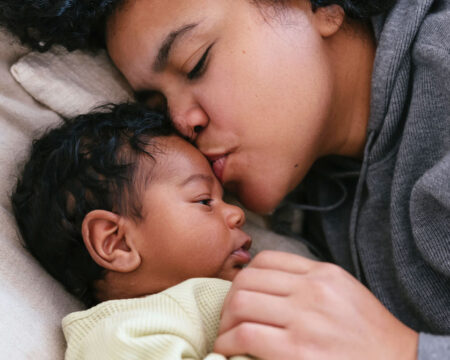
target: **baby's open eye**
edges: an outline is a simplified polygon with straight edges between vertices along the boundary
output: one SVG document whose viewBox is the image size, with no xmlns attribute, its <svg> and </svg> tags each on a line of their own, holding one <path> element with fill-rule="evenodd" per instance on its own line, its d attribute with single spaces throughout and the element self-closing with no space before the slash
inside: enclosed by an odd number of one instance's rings
<svg viewBox="0 0 450 360">
<path fill-rule="evenodd" d="M 210 206 L 212 201 L 212 199 L 208 198 L 206 199 L 204 199 L 198 200 L 198 204 L 199 203 L 206 206 Z"/>
</svg>

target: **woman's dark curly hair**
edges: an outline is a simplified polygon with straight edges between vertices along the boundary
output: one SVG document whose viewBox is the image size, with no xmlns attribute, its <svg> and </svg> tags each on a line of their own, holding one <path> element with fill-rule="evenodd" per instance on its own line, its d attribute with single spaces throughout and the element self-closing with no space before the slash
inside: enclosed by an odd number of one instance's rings
<svg viewBox="0 0 450 360">
<path fill-rule="evenodd" d="M 64 45 L 68 50 L 83 49 L 93 50 L 105 47 L 105 30 L 107 17 L 128 0 L 0 0 L 0 25 L 6 27 L 11 32 L 19 37 L 23 43 L 37 50 L 44 51 L 55 44 Z M 366 20 L 370 17 L 387 11 L 393 6 L 395 0 L 310 0 L 313 9 L 334 4 L 341 6 L 349 18 L 360 20 Z M 274 4 L 289 2 L 285 0 L 253 0 L 257 2 L 262 2 Z"/>
<path fill-rule="evenodd" d="M 140 105 L 123 104 L 109 107 L 101 112 L 87 114 L 65 121 L 63 125 L 50 131 L 33 143 L 30 158 L 26 164 L 12 196 L 14 214 L 26 247 L 48 272 L 65 286 L 68 291 L 90 306 L 96 303 L 94 283 L 103 277 L 104 270 L 92 260 L 84 244 L 81 232 L 82 223 L 86 214 L 95 209 L 111 211 L 137 221 L 141 218 L 142 205 L 140 201 L 140 194 L 145 184 L 144 178 L 149 174 L 138 171 L 139 164 L 153 158 L 152 154 L 159 150 L 154 138 L 176 133 L 170 123 L 164 116 L 149 110 Z"/>
<path fill-rule="evenodd" d="M 105 25 L 107 17 L 126 0 L 0 0 L 0 25 L 19 37 L 22 42 L 34 49 L 41 51 L 46 51 L 53 45 L 61 45 L 69 50 L 84 49 L 94 50 L 104 47 Z"/>
</svg>

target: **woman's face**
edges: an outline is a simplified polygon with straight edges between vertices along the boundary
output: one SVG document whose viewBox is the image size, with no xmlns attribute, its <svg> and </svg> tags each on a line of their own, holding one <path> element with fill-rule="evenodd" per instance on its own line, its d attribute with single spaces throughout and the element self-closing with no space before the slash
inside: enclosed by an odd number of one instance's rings
<svg viewBox="0 0 450 360">
<path fill-rule="evenodd" d="M 108 21 L 107 46 L 112 59 L 137 92 L 159 92 L 165 96 L 170 113 L 179 130 L 194 141 L 197 146 L 210 160 L 216 175 L 229 190 L 236 193 L 245 206 L 257 212 L 270 212 L 301 180 L 314 161 L 320 156 L 330 152 L 333 147 L 333 129 L 328 125 L 334 98 L 333 76 L 322 36 L 317 29 L 317 22 L 307 3 L 301 2 L 296 8 L 282 9 L 261 8 L 248 0 L 130 0 Z"/>
</svg>

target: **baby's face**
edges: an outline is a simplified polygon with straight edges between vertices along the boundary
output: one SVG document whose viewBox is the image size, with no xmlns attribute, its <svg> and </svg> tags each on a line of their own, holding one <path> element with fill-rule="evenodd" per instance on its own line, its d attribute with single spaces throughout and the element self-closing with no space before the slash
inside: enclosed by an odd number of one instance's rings
<svg viewBox="0 0 450 360">
<path fill-rule="evenodd" d="M 245 220 L 244 213 L 239 207 L 225 203 L 222 199 L 223 193 L 222 186 L 216 178 L 206 158 L 193 146 L 179 137 L 173 136 L 158 141 L 161 152 L 155 156 L 156 164 L 151 171 L 151 178 L 142 196 L 143 208 L 143 220 L 132 229 L 142 260 L 140 271 L 144 271 L 146 275 L 145 279 L 155 287 L 153 291 L 159 291 L 192 277 L 216 277 L 228 280 L 232 280 L 240 270 L 251 258 L 248 250 L 251 244 L 251 238 L 240 229 Z"/>
</svg>

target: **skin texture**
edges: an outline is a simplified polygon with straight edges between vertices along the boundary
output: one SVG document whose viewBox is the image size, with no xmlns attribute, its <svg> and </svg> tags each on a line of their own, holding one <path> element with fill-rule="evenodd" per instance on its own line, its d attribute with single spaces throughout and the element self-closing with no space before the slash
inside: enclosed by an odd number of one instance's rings
<svg viewBox="0 0 450 360">
<path fill-rule="evenodd" d="M 150 178 L 142 196 L 143 208 L 143 219 L 138 222 L 104 210 L 95 210 L 87 215 L 83 224 L 83 236 L 88 249 L 95 261 L 105 268 L 110 270 L 99 285 L 105 299 L 141 296 L 158 292 L 177 284 L 189 278 L 200 277 L 215 277 L 232 281 L 242 267 L 250 261 L 250 255 L 243 249 L 249 249 L 251 242 L 250 237 L 240 229 L 245 221 L 244 213 L 239 207 L 226 203 L 222 200 L 223 190 L 203 155 L 189 143 L 179 137 L 174 136 L 158 141 L 161 152 L 155 156 L 156 164 L 148 159 L 140 162 L 139 173 Z"/>
<path fill-rule="evenodd" d="M 136 0 L 129 3 L 108 20 L 107 47 L 112 59 L 136 91 L 155 91 L 163 94 L 175 124 L 210 160 L 216 173 L 226 188 L 236 193 L 245 206 L 260 213 L 272 211 L 289 191 L 298 185 L 316 159 L 331 154 L 360 157 L 364 147 L 369 112 L 371 75 L 376 44 L 370 29 L 362 24 L 346 22 L 339 6 L 329 6 L 312 12 L 307 0 L 291 3 L 284 9 L 256 6 L 248 1 L 216 0 Z M 353 277 L 337 266 L 311 261 L 294 255 L 271 252 L 259 255 L 235 279 L 224 307 L 220 332 L 214 350 L 226 355 L 249 354 L 265 359 L 416 359 L 418 335 L 393 317 L 373 295 Z M 153 65 L 159 48 L 168 35 L 186 25 L 191 25 L 174 43 L 166 66 L 157 70 Z"/>
</svg>

